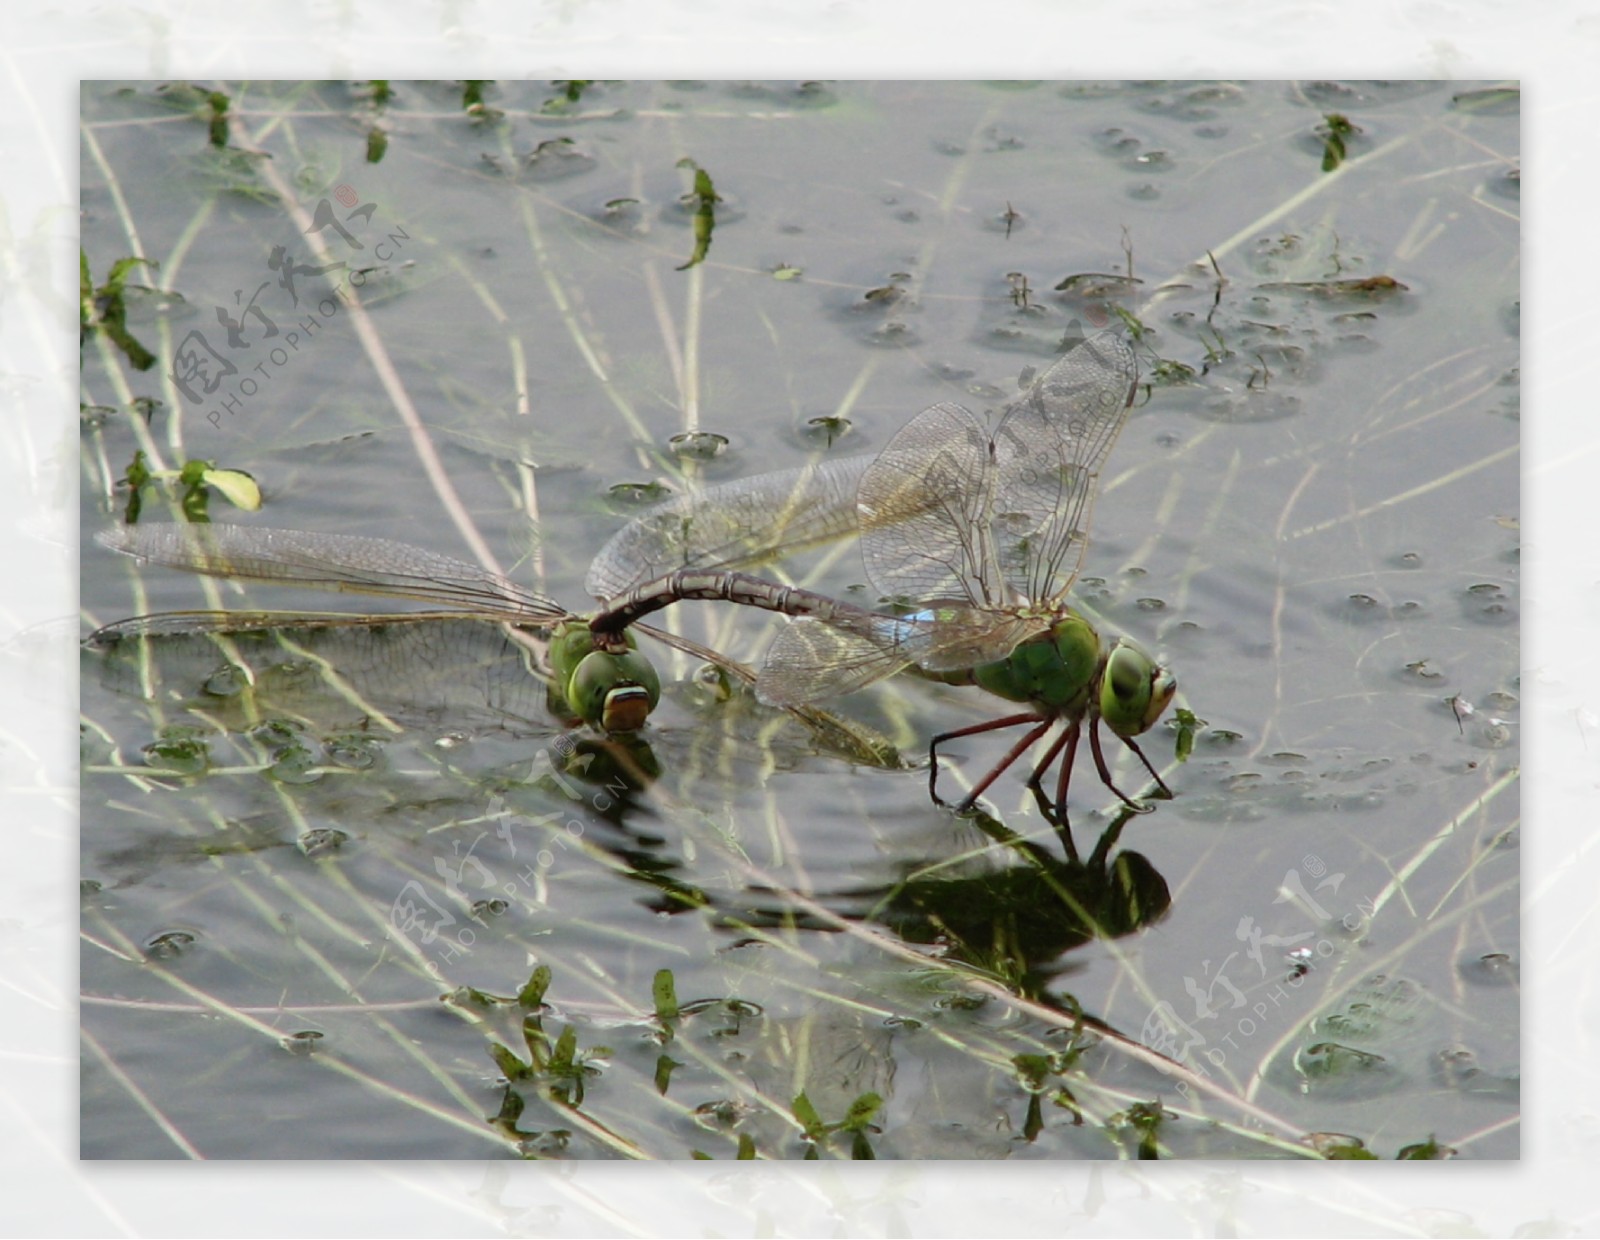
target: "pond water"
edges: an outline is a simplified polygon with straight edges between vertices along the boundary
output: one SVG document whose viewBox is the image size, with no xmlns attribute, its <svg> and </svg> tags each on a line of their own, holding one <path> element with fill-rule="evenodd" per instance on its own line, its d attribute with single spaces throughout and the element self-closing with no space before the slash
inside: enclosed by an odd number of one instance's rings
<svg viewBox="0 0 1600 1240">
<path fill-rule="evenodd" d="M 92 537 L 127 514 L 134 453 L 157 475 L 139 488 L 144 520 L 178 520 L 187 461 L 250 474 L 265 497 L 259 514 L 238 511 L 213 473 L 212 520 L 386 537 L 500 568 L 578 613 L 589 559 L 654 496 L 882 447 L 921 408 L 942 400 L 994 412 L 1073 334 L 1129 328 L 1143 377 L 1107 466 L 1074 602 L 1172 667 L 1191 728 L 1169 716 L 1142 743 L 1175 795 L 1130 819 L 1079 753 L 1068 850 L 1014 768 L 989 789 L 984 815 L 957 817 L 928 798 L 928 739 L 1015 709 L 977 690 L 901 677 L 827 704 L 838 720 L 796 719 L 679 648 L 643 639 L 665 681 L 664 703 L 633 742 L 573 729 L 534 672 L 539 653 L 474 621 L 297 628 L 87 648 L 82 656 L 82 1153 L 89 1158 L 567 1157 L 1286 1158 L 1365 1150 L 1500 1159 L 1518 1154 L 1519 123 L 1515 91 L 1453 83 L 603 83 L 500 83 L 467 100 L 460 83 L 256 83 L 214 99 L 177 85 L 86 83 L 82 97 L 83 250 L 96 288 L 125 257 L 125 327 L 157 360 L 145 370 L 103 329 L 83 348 L 83 631 L 131 614 L 187 608 L 404 610 L 388 601 L 214 583 L 117 558 Z M 784 621 L 723 605 L 678 605 L 662 627 L 752 666 Z M 846 540 L 770 570 L 870 606 L 858 549 Z M 1007 731 L 949 743 L 940 787 L 973 782 L 1016 738 Z M 1146 789 L 1138 761 L 1110 743 L 1118 786 Z"/>
</svg>

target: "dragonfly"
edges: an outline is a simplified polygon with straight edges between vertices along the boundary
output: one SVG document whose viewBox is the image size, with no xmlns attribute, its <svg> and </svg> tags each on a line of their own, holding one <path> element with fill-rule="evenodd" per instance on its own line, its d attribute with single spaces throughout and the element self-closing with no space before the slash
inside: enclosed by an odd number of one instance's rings
<svg viewBox="0 0 1600 1240">
<path fill-rule="evenodd" d="M 726 600 L 793 616 L 767 650 L 756 684 L 757 697 L 771 705 L 810 703 L 859 689 L 906 668 L 948 683 L 974 684 L 1027 710 L 936 735 L 930 743 L 930 794 L 938 804 L 939 747 L 953 739 L 1024 725 L 1028 731 L 956 806 L 969 811 L 993 782 L 1059 722 L 1065 725 L 1036 765 L 1029 783 L 1037 788 L 1060 757 L 1054 807 L 1063 820 L 1077 748 L 1085 730 L 1101 781 L 1132 809 L 1144 809 L 1113 783 L 1100 739 L 1101 721 L 1137 755 L 1165 796 L 1171 791 L 1134 739 L 1157 723 L 1177 692 L 1176 677 L 1126 636 L 1109 643 L 1065 600 L 1083 565 L 1103 465 L 1126 420 L 1139 377 L 1132 349 L 1114 333 L 1100 333 L 1073 346 L 1005 407 L 993 428 L 960 404 L 930 405 L 898 431 L 879 454 L 720 486 L 676 501 L 622 529 L 594 561 L 586 587 L 608 604 L 590 623 L 598 649 L 612 649 L 638 619 L 682 599 Z M 858 533 L 867 579 L 895 610 L 879 612 L 737 571 L 805 544 Z"/>
<path fill-rule="evenodd" d="M 496 622 L 550 633 L 548 660 L 556 689 L 579 718 L 604 732 L 624 734 L 638 731 L 660 700 L 660 679 L 652 663 L 630 640 L 618 648 L 598 650 L 585 620 L 498 573 L 462 560 L 384 538 L 239 525 L 153 523 L 120 526 L 97 533 L 96 541 L 111 550 L 151 564 L 221 578 L 267 582 L 433 603 L 444 609 L 379 616 L 301 616 L 290 613 L 210 611 L 169 612 L 125 619 L 97 630 L 87 641 L 95 647 L 125 638 L 285 627 L 303 622 L 323 624 L 408 623 L 465 619 Z M 720 656 L 687 640 L 646 628 L 646 632 L 694 655 L 722 663 Z"/>
<path fill-rule="evenodd" d="M 548 635 L 546 654 L 552 686 L 573 714 L 602 733 L 624 735 L 639 731 L 660 701 L 660 679 L 654 666 L 631 638 L 599 650 L 586 618 L 479 565 L 391 539 L 228 524 L 151 524 L 115 527 L 95 535 L 101 546 L 147 563 L 224 579 L 249 580 L 431 603 L 441 609 L 378 615 L 216 611 L 175 611 L 135 617 L 103 626 L 85 640 L 93 648 L 125 639 L 240 632 L 291 627 L 371 626 L 465 620 L 503 624 L 517 637 L 530 630 Z M 786 709 L 824 745 L 867 765 L 899 767 L 899 752 L 880 736 L 816 707 L 799 703 Z M 640 630 L 654 639 L 712 665 L 732 680 L 749 683 L 757 678 L 746 666 L 686 637 L 641 624 Z"/>
</svg>

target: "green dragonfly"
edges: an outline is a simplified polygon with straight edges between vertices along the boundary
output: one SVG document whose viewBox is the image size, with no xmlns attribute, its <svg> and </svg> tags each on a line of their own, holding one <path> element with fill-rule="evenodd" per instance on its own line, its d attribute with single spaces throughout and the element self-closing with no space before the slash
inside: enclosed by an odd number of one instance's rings
<svg viewBox="0 0 1600 1240">
<path fill-rule="evenodd" d="M 121 639 L 245 632 L 289 627 L 324 628 L 427 623 L 456 620 L 499 623 L 526 646 L 534 633 L 547 636 L 545 655 L 553 690 L 572 714 L 604 733 L 628 734 L 641 729 L 660 700 L 660 681 L 654 665 L 630 640 L 598 650 L 586 617 L 575 615 L 550 599 L 478 565 L 389 539 L 216 523 L 121 526 L 96 534 L 100 545 L 142 561 L 219 578 L 249 580 L 431 603 L 442 609 L 374 615 L 283 612 L 177 611 L 136 617 L 106 625 L 85 639 L 90 646 L 104 646 Z M 899 753 L 882 738 L 823 709 L 798 703 L 787 710 L 825 746 L 864 764 L 897 767 Z M 749 683 L 757 679 L 749 668 L 685 637 L 640 625 L 648 636 L 718 668 L 728 679 Z"/>
<path fill-rule="evenodd" d="M 550 600 L 480 566 L 399 542 L 380 538 L 224 524 L 155 524 L 118 526 L 95 535 L 101 545 L 144 562 L 220 578 L 250 580 L 427 602 L 449 609 L 378 616 L 304 616 L 291 613 L 208 611 L 160 613 L 117 622 L 97 630 L 87 641 L 94 646 L 129 637 L 242 631 L 300 624 L 392 624 L 457 619 L 497 622 L 550 633 L 548 657 L 553 682 L 573 712 L 587 723 L 610 733 L 636 732 L 660 700 L 660 680 L 652 663 L 629 642 L 620 648 L 598 651 L 585 621 Z M 696 656 L 723 663 L 718 655 L 692 642 L 646 628 L 647 632 Z"/>
<path fill-rule="evenodd" d="M 907 668 L 950 683 L 972 683 L 1029 710 L 937 735 L 930 744 L 930 792 L 937 802 L 938 746 L 956 738 L 1027 724 L 1029 730 L 957 806 L 968 810 L 999 776 L 1059 721 L 1066 724 L 1034 769 L 1030 783 L 1037 788 L 1064 749 L 1053 805 L 1063 817 L 1070 777 L 1085 722 L 1099 777 L 1126 805 L 1143 809 L 1113 784 L 1098 735 L 1101 720 L 1139 757 L 1165 796 L 1172 793 L 1134 739 L 1156 724 L 1177 691 L 1175 677 L 1126 637 L 1105 645 L 1095 627 L 1064 601 L 1082 566 L 1102 466 L 1127 417 L 1138 377 L 1132 348 L 1110 332 L 1077 343 L 1004 409 L 993 431 L 968 409 L 948 402 L 930 406 L 898 432 L 879 455 L 719 486 L 672 503 L 622 529 L 592 566 L 586 588 L 609 603 L 590 625 L 600 649 L 620 649 L 621 634 L 639 618 L 681 599 L 720 599 L 794 615 L 768 649 L 755 688 L 767 704 L 790 706 L 849 692 Z M 868 581 L 896 610 L 883 614 L 733 570 L 787 553 L 793 547 L 858 532 Z"/>
</svg>

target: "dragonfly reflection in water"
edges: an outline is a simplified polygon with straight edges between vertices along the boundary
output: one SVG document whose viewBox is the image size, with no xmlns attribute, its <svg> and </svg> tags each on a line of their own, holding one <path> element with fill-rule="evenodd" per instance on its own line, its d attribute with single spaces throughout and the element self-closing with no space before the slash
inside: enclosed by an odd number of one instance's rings
<svg viewBox="0 0 1600 1240">
<path fill-rule="evenodd" d="M 1029 723 L 1029 730 L 961 801 L 963 811 L 1058 721 L 1066 723 L 1032 773 L 1035 788 L 1063 752 L 1054 805 L 1064 818 L 1069 779 L 1085 720 L 1100 779 L 1128 805 L 1140 809 L 1112 781 L 1097 731 L 1101 720 L 1134 751 L 1166 796 L 1171 791 L 1133 739 L 1154 725 L 1175 696 L 1176 679 L 1126 637 L 1105 646 L 1095 628 L 1064 601 L 1082 566 L 1101 468 L 1127 416 L 1138 376 L 1133 352 L 1120 338 L 1105 332 L 1074 346 L 1005 408 L 993 432 L 962 405 L 936 403 L 908 423 L 875 458 L 844 461 L 796 476 L 786 497 L 783 474 L 729 484 L 647 515 L 620 532 L 595 561 L 587 587 L 610 602 L 591 624 L 600 648 L 619 648 L 620 635 L 638 618 L 680 599 L 720 599 L 794 615 L 767 652 L 757 683 L 758 697 L 772 705 L 804 704 L 851 691 L 908 667 L 949 683 L 973 683 L 1030 710 L 934 736 L 930 746 L 930 791 L 937 802 L 938 745 L 960 737 Z M 858 531 L 867 577 L 879 594 L 903 610 L 882 614 L 729 569 L 773 558 L 788 549 Z"/>
</svg>

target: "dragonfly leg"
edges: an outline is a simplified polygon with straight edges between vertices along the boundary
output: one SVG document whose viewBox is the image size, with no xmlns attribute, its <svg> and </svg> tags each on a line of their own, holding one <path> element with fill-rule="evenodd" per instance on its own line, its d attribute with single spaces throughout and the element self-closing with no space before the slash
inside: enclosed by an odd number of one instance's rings
<svg viewBox="0 0 1600 1240">
<path fill-rule="evenodd" d="M 1174 795 L 1166 783 L 1134 740 L 1124 737 L 1123 741 L 1139 758 L 1151 775 L 1165 797 L 1171 799 Z"/>
<path fill-rule="evenodd" d="M 970 810 L 984 791 L 1053 725 L 1054 719 L 1048 717 L 1041 719 L 1036 715 L 1026 715 L 1013 719 L 1014 723 L 1039 720 L 978 783 L 956 807 L 958 813 Z"/>
<path fill-rule="evenodd" d="M 1063 845 L 1068 861 L 1077 862 L 1078 857 L 1065 807 L 1065 784 L 1075 753 L 1080 725 L 1074 720 L 1056 739 L 1036 766 L 1028 785 L 1044 818 L 1055 830 Z M 1053 803 L 1042 788 L 1043 780 L 1063 748 L 1070 745 L 1065 766 L 1057 787 L 1056 799 Z"/>
<path fill-rule="evenodd" d="M 947 804 L 936 793 L 936 782 L 938 769 L 937 747 L 947 741 L 1040 720 L 1038 713 L 1030 712 L 1005 717 L 939 734 L 932 738 L 929 749 L 930 765 L 930 795 L 937 805 Z"/>
<path fill-rule="evenodd" d="M 1030 786 L 1039 786 L 1047 772 L 1064 746 L 1068 743 L 1070 728 L 1055 739 L 1048 748 L 1041 760 L 1037 763 L 1030 779 Z"/>
<path fill-rule="evenodd" d="M 1008 715 L 1004 718 L 993 718 L 986 723 L 975 723 L 967 728 L 958 728 L 954 731 L 942 731 L 928 743 L 928 795 L 933 798 L 934 805 L 944 805 L 939 795 L 939 748 L 944 742 L 1006 728 L 1013 728 L 1020 723 L 1031 723 L 1039 717 L 1031 712 L 1025 715 Z"/>
<path fill-rule="evenodd" d="M 1068 789 L 1076 758 L 1076 752 L 1081 736 L 1081 720 L 1074 720 L 1064 734 L 1068 746 L 1066 754 L 1062 762 L 1056 790 L 1056 810 L 1061 819 L 1065 822 Z"/>
<path fill-rule="evenodd" d="M 1141 804 L 1131 799 L 1114 784 L 1104 757 L 1098 729 L 1100 719 L 1096 718 L 1092 723 L 1090 729 L 1091 749 L 1098 773 L 1106 786 L 1114 793 L 1131 809 L 1139 813 L 1151 812 L 1153 807 Z"/>
</svg>

